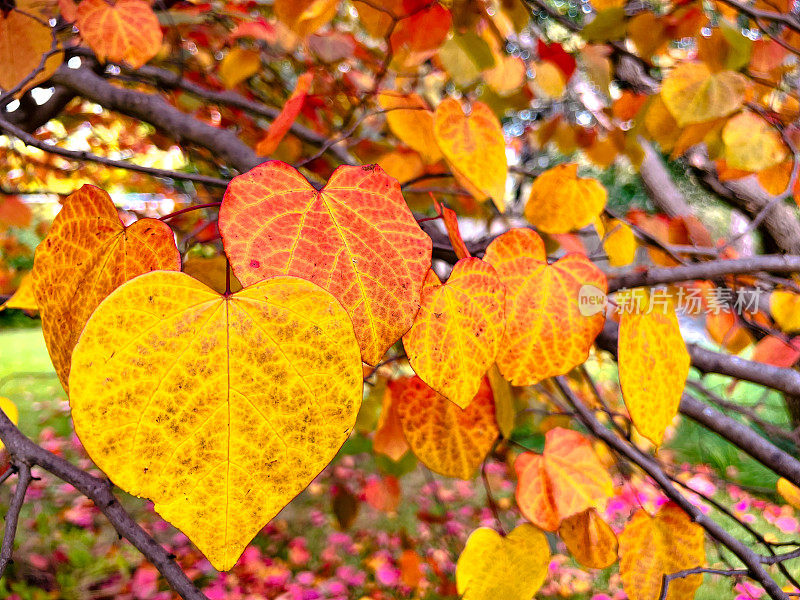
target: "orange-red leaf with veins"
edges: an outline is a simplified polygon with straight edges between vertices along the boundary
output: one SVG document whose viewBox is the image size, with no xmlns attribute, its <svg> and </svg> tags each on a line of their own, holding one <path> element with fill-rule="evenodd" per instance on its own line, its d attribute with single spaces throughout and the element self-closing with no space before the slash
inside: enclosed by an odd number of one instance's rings
<svg viewBox="0 0 800 600">
<path fill-rule="evenodd" d="M 365 363 L 376 365 L 387 349 L 409 329 L 419 308 L 420 290 L 431 263 L 432 240 L 418 226 L 404 200 L 397 182 L 376 165 L 338 167 L 322 190 L 318 191 L 293 167 L 278 161 L 268 161 L 233 179 L 226 191 L 220 211 L 219 224 L 226 254 L 237 277 L 244 286 L 280 274 L 292 275 L 310 280 L 331 292 L 343 305 L 351 316 Z"/>
<path fill-rule="evenodd" d="M 313 72 L 307 72 L 298 77 L 297 83 L 291 95 L 284 105 L 279 114 L 270 125 L 265 136 L 258 143 L 255 149 L 257 154 L 261 156 L 268 156 L 272 154 L 291 127 L 301 110 L 307 94 L 311 86 L 314 76 Z"/>
<path fill-rule="evenodd" d="M 582 254 L 569 254 L 552 264 L 548 264 L 542 239 L 531 229 L 517 228 L 509 231 L 495 239 L 488 247 L 484 259 L 493 266 L 506 287 L 506 329 L 497 362 L 502 374 L 514 385 L 530 385 L 548 377 L 564 374 L 586 360 L 592 343 L 603 327 L 604 319 L 602 312 L 586 316 L 579 311 L 579 296 L 583 285 L 598 292 L 606 293 L 607 283 L 605 275 Z"/>
<path fill-rule="evenodd" d="M 449 239 L 457 258 L 462 259 L 470 257 L 471 255 L 461 235 L 459 227 L 456 213 L 448 207 L 441 204 L 434 199 L 434 205 L 437 211 L 442 217 Z"/>
</svg>

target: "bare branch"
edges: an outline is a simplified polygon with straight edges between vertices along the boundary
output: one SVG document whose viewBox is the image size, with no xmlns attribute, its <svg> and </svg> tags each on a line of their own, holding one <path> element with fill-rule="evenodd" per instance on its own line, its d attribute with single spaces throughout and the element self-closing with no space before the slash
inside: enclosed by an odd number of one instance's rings
<svg viewBox="0 0 800 600">
<path fill-rule="evenodd" d="M 659 596 L 659 600 L 666 600 L 668 595 L 669 585 L 672 581 L 693 575 L 706 573 L 732 577 L 741 576 L 747 576 L 750 571 L 739 569 L 716 569 L 701 567 L 697 567 L 684 570 L 669 574 L 665 574 L 662 579 L 662 585 L 661 592 Z"/>
<path fill-rule="evenodd" d="M 32 479 L 30 466 L 24 462 L 17 465 L 18 479 L 5 518 L 4 531 L 2 545 L 0 548 L 0 577 L 1 579 L 7 567 L 12 561 L 13 548 L 20 514 L 28 487 Z"/>
</svg>

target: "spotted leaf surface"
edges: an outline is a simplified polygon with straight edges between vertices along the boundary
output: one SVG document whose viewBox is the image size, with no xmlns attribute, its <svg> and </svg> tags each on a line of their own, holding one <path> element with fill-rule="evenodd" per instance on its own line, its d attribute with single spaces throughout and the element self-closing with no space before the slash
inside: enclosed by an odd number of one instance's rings
<svg viewBox="0 0 800 600">
<path fill-rule="evenodd" d="M 334 456 L 351 431 L 361 402 L 362 374 L 358 347 L 348 315 L 332 295 L 312 283 L 292 277 L 274 277 L 225 297 L 183 273 L 161 271 L 145 274 L 121 286 L 98 307 L 82 334 L 74 354 L 70 400 L 76 432 L 95 463 L 124 491 L 153 500 L 157 512 L 185 533 L 220 571 L 230 569 L 254 535 L 318 474 Z"/>
<path fill-rule="evenodd" d="M 109 195 L 97 187 L 85 185 L 66 199 L 48 234 L 36 250 L 33 274 L 34 291 L 41 316 L 43 333 L 54 367 L 63 385 L 67 388 L 72 351 L 88 318 L 103 299 L 121 284 L 141 274 L 155 270 L 180 270 L 181 262 L 171 229 L 165 224 L 155 219 L 141 219 L 125 228 Z"/>
<path fill-rule="evenodd" d="M 495 239 L 487 249 L 484 260 L 493 266 L 506 288 L 506 327 L 497 361 L 501 372 L 513 385 L 530 385 L 548 377 L 563 374 L 585 361 L 592 343 L 603 327 L 604 317 L 602 313 L 583 315 L 579 309 L 579 298 L 584 285 L 596 292 L 607 292 L 606 276 L 583 255 L 572 253 L 548 266 L 543 242 L 535 231 L 520 228 L 511 230 Z"/>
<path fill-rule="evenodd" d="M 645 437 L 658 446 L 662 443 L 665 431 L 676 415 L 690 366 L 690 357 L 681 334 L 674 308 L 670 306 L 638 311 L 623 310 L 620 319 L 618 350 L 619 377 L 624 400 L 636 429 Z"/>
<path fill-rule="evenodd" d="M 505 325 L 505 289 L 493 269 L 488 263 L 476 258 L 465 258 L 456 263 L 446 283 L 442 284 L 433 270 L 429 271 L 421 296 L 421 307 L 410 330 L 402 339 L 411 365 L 422 380 L 439 393 L 462 408 L 467 407 L 477 392 L 486 373 L 494 362 L 499 349 Z"/>
<path fill-rule="evenodd" d="M 687 514 L 673 502 L 663 506 L 654 517 L 642 509 L 635 513 L 619 537 L 620 571 L 625 592 L 631 600 L 658 600 L 664 575 L 703 566 L 705 557 L 703 530 L 699 524 L 693 523 Z M 670 582 L 667 600 L 680 600 L 693 597 L 704 577 L 699 574 L 677 579 Z"/>
<path fill-rule="evenodd" d="M 593 507 L 564 520 L 560 526 L 558 532 L 570 552 L 578 562 L 587 567 L 601 569 L 609 566 L 616 562 L 618 553 L 618 540 L 613 530 L 600 516 Z"/>
<path fill-rule="evenodd" d="M 473 103 L 470 114 L 466 115 L 459 101 L 448 97 L 437 106 L 434 117 L 434 135 L 439 147 L 459 182 L 478 200 L 491 199 L 499 211 L 503 212 L 505 208 L 505 190 L 507 171 L 507 162 L 505 152 L 505 142 L 500 123 L 492 111 L 486 104 L 479 102 Z"/>
<path fill-rule="evenodd" d="M 524 516 L 542 529 L 555 532 L 564 519 L 598 505 L 612 494 L 612 479 L 593 451 L 590 441 L 578 432 L 557 427 L 547 432 L 544 450 L 541 456 L 531 452 L 522 453 L 516 460 L 514 466 L 518 479 L 516 499 Z"/>
<path fill-rule="evenodd" d="M 415 455 L 431 470 L 448 477 L 471 478 L 490 450 L 499 433 L 495 419 L 493 398 L 488 382 L 484 379 L 477 394 L 466 409 L 461 409 L 426 385 L 419 377 L 412 377 L 403 387 L 397 399 L 396 409 L 404 435 Z"/>
<path fill-rule="evenodd" d="M 101 0 L 84 0 L 77 6 L 76 23 L 82 37 L 101 61 L 124 62 L 135 68 L 142 66 L 155 56 L 160 49 L 163 37 L 158 20 L 149 3 L 142 0 L 118 0 L 112 3 Z"/>
<path fill-rule="evenodd" d="M 463 600 L 530 600 L 544 582 L 550 558 L 550 549 L 544 534 L 529 524 L 522 524 L 503 538 L 491 528 L 482 527 L 472 532 L 457 562 L 456 569 L 457 592 Z"/>
<path fill-rule="evenodd" d="M 525 215 L 528 221 L 542 231 L 549 233 L 566 233 L 586 226 L 599 216 L 606 204 L 607 194 L 605 189 L 597 180 L 586 178 L 579 178 L 577 174 L 577 164 L 560 164 L 542 173 L 532 184 L 529 198 L 525 207 Z"/>
<path fill-rule="evenodd" d="M 284 274 L 305 278 L 330 291 L 349 312 L 361 347 L 363 361 L 376 365 L 389 346 L 399 339 L 411 326 L 419 305 L 420 292 L 431 263 L 432 241 L 418 226 L 404 200 L 397 182 L 376 165 L 360 167 L 342 166 L 335 171 L 324 188 L 319 192 L 293 167 L 278 161 L 269 161 L 234 179 L 228 187 L 220 210 L 219 225 L 226 253 L 237 277 L 245 286 L 275 275 Z"/>
</svg>

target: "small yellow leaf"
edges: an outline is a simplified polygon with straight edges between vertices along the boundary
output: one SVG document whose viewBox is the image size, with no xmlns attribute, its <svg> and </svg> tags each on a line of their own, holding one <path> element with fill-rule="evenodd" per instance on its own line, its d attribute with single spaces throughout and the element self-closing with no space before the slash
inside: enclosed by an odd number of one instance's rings
<svg viewBox="0 0 800 600">
<path fill-rule="evenodd" d="M 681 63 L 671 71 L 664 81 L 661 96 L 666 106 L 681 127 L 694 123 L 707 121 L 728 115 L 738 109 L 744 103 L 747 86 L 747 80 L 739 73 L 731 71 L 721 71 L 713 74 L 704 63 Z"/>
<path fill-rule="evenodd" d="M 782 476 L 777 483 L 777 490 L 784 500 L 796 509 L 800 510 L 800 489 Z"/>
<path fill-rule="evenodd" d="M 657 446 L 662 443 L 665 431 L 676 415 L 690 366 L 690 357 L 680 331 L 678 320 L 673 307 L 669 304 L 665 307 L 656 306 L 647 311 L 648 303 L 644 303 L 642 311 L 623 310 L 620 319 L 618 350 L 620 383 L 625 404 L 638 431 Z"/>
<path fill-rule="evenodd" d="M 770 295 L 770 311 L 774 320 L 784 332 L 791 333 L 800 331 L 800 295 L 789 291 L 777 290 Z"/>
<path fill-rule="evenodd" d="M 634 260 L 637 248 L 637 244 L 635 236 L 632 229 L 625 223 L 616 219 L 611 219 L 606 225 L 607 232 L 603 244 L 604 249 L 608 257 L 610 266 L 619 267 L 630 265 Z"/>
<path fill-rule="evenodd" d="M 782 140 L 777 130 L 758 115 L 748 111 L 744 111 L 731 118 L 722 129 L 722 138 L 724 146 L 724 156 L 728 167 L 748 171 L 760 171 L 774 166 L 782 162 L 788 154 L 788 149 Z"/>
<path fill-rule="evenodd" d="M 534 66 L 535 74 L 531 83 L 534 93 L 538 96 L 547 99 L 556 99 L 561 97 L 564 93 L 566 89 L 566 83 L 565 78 L 561 70 L 552 62 L 548 60 L 538 61 Z"/>
<path fill-rule="evenodd" d="M 514 428 L 516 420 L 516 408 L 512 389 L 510 384 L 501 374 L 496 363 L 489 369 L 487 376 L 493 393 L 495 408 L 495 418 L 501 434 L 506 439 L 510 438 Z"/>
<path fill-rule="evenodd" d="M 24 274 L 21 280 L 18 288 L 14 294 L 4 303 L 0 307 L 0 311 L 6 308 L 19 309 L 30 312 L 34 312 L 38 311 L 38 305 L 35 299 L 33 277 L 31 272 Z"/>
<path fill-rule="evenodd" d="M 0 410 L 16 425 L 18 424 L 18 420 L 19 416 L 18 409 L 15 403 L 8 398 L 0 396 Z M 0 441 L 0 449 L 4 448 L 4 445 L 2 441 Z"/>
<path fill-rule="evenodd" d="M 613 564 L 617 559 L 618 541 L 613 529 L 602 519 L 593 507 L 564 520 L 560 525 L 559 534 L 570 552 L 582 566 L 599 569 L 605 568 Z"/>
<path fill-rule="evenodd" d="M 93 461 L 124 491 L 153 500 L 157 512 L 187 535 L 219 570 L 230 570 L 253 537 L 329 463 L 353 428 L 362 397 L 362 372 L 359 349 L 348 314 L 331 294 L 310 282 L 292 277 L 272 277 L 225 297 L 183 273 L 156 270 L 123 284 L 98 307 L 88 322 L 75 349 L 70 380 L 70 402 L 75 430 Z"/>
<path fill-rule="evenodd" d="M 225 56 L 219 66 L 219 75 L 223 82 L 226 88 L 232 88 L 259 72 L 261 65 L 261 59 L 259 51 L 247 49 L 239 47 L 235 47 L 229 52 Z"/>
<path fill-rule="evenodd" d="M 498 533 L 489 528 L 483 527 L 472 532 L 467 541 L 464 549 L 457 562 L 456 569 L 457 592 L 463 600 L 530 600 L 544 582 L 550 558 L 550 551 L 548 543 L 543 533 L 530 524 L 522 524 L 505 537 L 501 537 Z"/>
<path fill-rule="evenodd" d="M 606 204 L 607 192 L 597 180 L 577 177 L 577 164 L 560 164 L 539 175 L 531 186 L 530 195 L 525 207 L 525 216 L 528 221 L 542 231 L 548 233 L 566 233 L 589 225 L 602 211 Z"/>
</svg>

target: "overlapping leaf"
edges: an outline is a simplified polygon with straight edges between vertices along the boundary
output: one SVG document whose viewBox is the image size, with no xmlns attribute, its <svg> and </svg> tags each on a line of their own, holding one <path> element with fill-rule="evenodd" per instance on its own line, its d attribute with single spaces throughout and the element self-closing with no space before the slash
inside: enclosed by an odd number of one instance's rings
<svg viewBox="0 0 800 600">
<path fill-rule="evenodd" d="M 595 508 L 591 508 L 565 519 L 561 524 L 558 531 L 567 548 L 577 561 L 586 567 L 600 569 L 610 566 L 617 561 L 618 541 L 613 529 L 600 517 Z"/>
<path fill-rule="evenodd" d="M 329 291 L 343 304 L 352 318 L 364 361 L 374 366 L 386 350 L 410 328 L 418 308 L 421 288 L 430 266 L 432 241 L 418 226 L 404 200 L 397 182 L 376 165 L 338 167 L 322 190 L 318 192 L 295 168 L 277 161 L 269 161 L 234 179 L 226 191 L 220 211 L 219 225 L 226 253 L 239 280 L 245 285 L 279 274 L 295 275 L 317 283 Z"/>
<path fill-rule="evenodd" d="M 607 194 L 605 189 L 597 180 L 578 177 L 577 172 L 578 165 L 564 163 L 549 169 L 537 177 L 532 186 L 525 208 L 525 218 L 540 230 L 549 233 L 566 233 L 587 226 L 599 216 L 606 204 Z"/>
<path fill-rule="evenodd" d="M 760 171 L 780 164 L 787 156 L 788 150 L 777 130 L 758 115 L 748 111 L 744 111 L 731 118 L 725 125 L 722 131 L 722 138 L 724 145 L 724 155 L 727 165 L 732 168 L 748 171 Z"/>
<path fill-rule="evenodd" d="M 405 438 L 418 459 L 434 472 L 450 477 L 470 479 L 489 452 L 499 433 L 495 418 L 495 412 L 491 389 L 487 381 L 483 379 L 479 390 L 466 408 L 462 409 L 434 391 L 419 378 L 415 376 L 406 383 L 395 401 L 397 412 Z"/>
<path fill-rule="evenodd" d="M 63 385 L 67 387 L 72 351 L 89 316 L 105 297 L 120 285 L 138 275 L 155 270 L 180 270 L 181 261 L 171 229 L 162 222 L 152 219 L 140 219 L 126 228 L 122 223 L 108 193 L 96 187 L 85 185 L 66 199 L 49 232 L 36 251 L 33 273 L 35 297 L 41 314 L 43 334 L 55 369 Z"/>
<path fill-rule="evenodd" d="M 667 108 L 681 127 L 692 124 L 711 120 L 731 114 L 741 106 L 745 99 L 747 83 L 745 77 L 733 71 L 721 71 L 713 74 L 704 63 L 682 63 L 673 69 L 664 80 L 661 96 Z"/>
<path fill-rule="evenodd" d="M 274 9 L 276 17 L 288 27 L 300 38 L 306 38 L 331 21 L 336 14 L 340 0 L 275 0 Z"/>
<path fill-rule="evenodd" d="M 692 522 L 689 516 L 673 502 L 663 506 L 655 516 L 651 516 L 643 509 L 637 510 L 619 537 L 620 571 L 625 592 L 631 600 L 659 600 L 663 576 L 684 570 L 704 566 L 705 556 L 702 526 Z M 702 582 L 702 574 L 697 574 L 671 580 L 667 600 L 681 600 L 694 597 L 695 592 Z"/>
<path fill-rule="evenodd" d="M 792 333 L 800 331 L 800 295 L 789 291 L 781 290 L 775 290 L 770 296 L 770 311 L 774 320 L 783 331 Z"/>
<path fill-rule="evenodd" d="M 113 3 L 109 3 L 104 0 L 84 0 L 77 6 L 76 23 L 83 38 L 101 61 L 124 62 L 135 68 L 142 66 L 155 56 L 160 49 L 163 37 L 158 20 L 149 3 L 142 0 L 117 0 Z"/>
<path fill-rule="evenodd" d="M 513 385 L 530 385 L 548 377 L 563 374 L 586 360 L 592 343 L 602 328 L 604 321 L 603 313 L 585 316 L 579 310 L 579 297 L 584 286 L 597 293 L 606 293 L 607 285 L 605 275 L 583 255 L 571 253 L 549 266 L 541 238 L 533 230 L 517 228 L 511 230 L 495 239 L 488 247 L 484 259 L 493 266 L 506 288 L 506 327 L 497 362 L 502 373 Z"/>
<path fill-rule="evenodd" d="M 295 87 L 291 95 L 287 100 L 278 116 L 272 122 L 265 136 L 256 146 L 256 152 L 261 156 L 267 156 L 272 154 L 291 127 L 302 109 L 304 101 L 313 81 L 314 76 L 313 72 L 308 72 L 299 76 Z"/>
<path fill-rule="evenodd" d="M 458 595 L 465 600 L 530 600 L 544 582 L 550 558 L 550 549 L 544 534 L 529 524 L 522 524 L 503 538 L 492 529 L 483 527 L 473 531 L 469 537 L 456 565 L 456 578 Z"/>
<path fill-rule="evenodd" d="M 505 208 L 505 191 L 507 168 L 504 137 L 499 121 L 488 106 L 480 102 L 473 102 L 469 116 L 465 113 L 459 101 L 448 97 L 437 106 L 434 118 L 434 134 L 438 145 L 459 182 L 478 200 L 491 199 L 499 211 L 503 212 Z"/>
<path fill-rule="evenodd" d="M 547 431 L 544 452 L 540 455 L 528 451 L 518 456 L 514 465 L 518 480 L 516 495 L 517 502 L 524 516 L 543 530 L 556 531 L 563 520 L 589 508 L 595 507 L 612 494 L 612 482 L 610 476 L 597 457 L 588 439 L 574 431 L 557 427 Z"/>
<path fill-rule="evenodd" d="M 63 60 L 63 54 L 56 53 L 47 60 L 42 70 L 37 72 L 44 54 L 51 50 L 53 38 L 51 28 L 23 11 L 11 10 L 6 13 L 0 9 L 0 90 L 11 90 L 30 77 L 27 83 L 22 87 L 21 92 L 49 79 Z"/>
<path fill-rule="evenodd" d="M 442 155 L 434 136 L 434 116 L 423 99 L 416 94 L 402 95 L 394 93 L 384 93 L 379 96 L 380 107 L 386 111 L 386 120 L 392 132 L 402 141 L 411 148 L 419 153 L 427 163 L 432 164 L 440 160 Z"/>
<path fill-rule="evenodd" d="M 132 494 L 152 499 L 159 514 L 183 531 L 220 571 L 230 569 L 254 535 L 325 467 L 351 432 L 361 400 L 362 378 L 359 350 L 348 315 L 332 295 L 311 282 L 291 277 L 275 277 L 225 297 L 183 273 L 161 271 L 145 274 L 119 287 L 94 311 L 75 349 L 70 384 L 70 400 L 76 432 L 95 463 L 119 486 Z"/>
<path fill-rule="evenodd" d="M 465 258 L 456 263 L 446 283 L 442 284 L 435 272 L 430 270 L 421 293 L 421 306 L 412 326 L 403 338 L 403 344 L 412 367 L 419 377 L 437 392 L 462 408 L 466 408 L 477 392 L 486 373 L 496 359 L 505 326 L 505 289 L 491 265 L 477 258 Z"/>
<path fill-rule="evenodd" d="M 618 347 L 619 377 L 624 400 L 636 429 L 645 437 L 658 446 L 662 443 L 666 428 L 676 416 L 690 365 L 690 358 L 682 336 L 674 309 L 671 305 L 661 306 L 656 305 L 648 311 L 649 303 L 642 303 L 641 310 L 623 310 L 620 319 Z"/>
<path fill-rule="evenodd" d="M 382 454 L 394 461 L 399 461 L 409 449 L 409 445 L 404 435 L 397 408 L 399 403 L 399 399 L 405 389 L 411 382 L 411 378 L 402 378 L 389 381 L 383 395 L 380 415 L 373 439 L 373 450 L 378 454 Z"/>
</svg>

